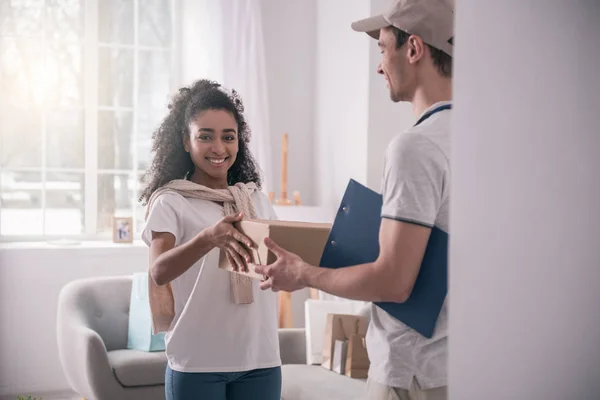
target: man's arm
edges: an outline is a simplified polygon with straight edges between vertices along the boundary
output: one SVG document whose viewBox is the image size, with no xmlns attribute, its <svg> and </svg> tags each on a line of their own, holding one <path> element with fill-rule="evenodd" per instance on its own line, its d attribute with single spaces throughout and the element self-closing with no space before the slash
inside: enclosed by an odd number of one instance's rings
<svg viewBox="0 0 600 400">
<path fill-rule="evenodd" d="M 409 298 L 418 275 L 431 231 L 431 229 L 424 226 L 383 218 L 379 232 L 380 254 L 375 262 L 366 264 L 336 269 L 312 267 L 304 269 L 303 279 L 307 286 L 315 288 L 334 295 L 350 299 L 369 301 L 381 301 L 404 302 Z"/>
<path fill-rule="evenodd" d="M 381 301 L 404 302 L 409 298 L 417 278 L 432 228 L 420 225 L 383 218 L 379 232 L 380 254 L 376 262 L 336 269 L 322 268 L 308 265 L 297 256 L 287 252 L 271 241 L 267 241 L 267 246 L 279 257 L 276 262 L 268 266 L 257 266 L 257 271 L 271 277 L 261 285 L 263 289 L 270 288 L 293 291 L 299 287 L 286 287 L 284 282 L 298 282 L 303 286 L 308 286 L 344 298 L 366 301 Z M 278 268 L 289 264 L 296 264 L 296 268 Z M 300 275 L 293 278 L 285 275 L 296 272 Z"/>
</svg>

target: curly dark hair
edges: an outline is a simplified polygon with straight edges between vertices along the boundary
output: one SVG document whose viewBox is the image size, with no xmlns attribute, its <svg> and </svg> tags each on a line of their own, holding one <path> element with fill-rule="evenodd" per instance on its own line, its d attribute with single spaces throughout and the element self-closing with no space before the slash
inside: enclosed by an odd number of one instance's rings
<svg viewBox="0 0 600 400">
<path fill-rule="evenodd" d="M 189 154 L 185 150 L 183 142 L 184 135 L 189 135 L 189 123 L 201 112 L 207 110 L 225 110 L 232 114 L 238 125 L 238 151 L 236 160 L 229 170 L 227 178 L 229 186 L 241 182 L 245 183 L 254 182 L 260 189 L 261 179 L 259 169 L 248 147 L 251 133 L 244 116 L 244 106 L 236 91 L 226 92 L 219 83 L 209 80 L 200 80 L 187 87 L 181 88 L 173 97 L 168 107 L 169 112 L 152 136 L 152 146 L 153 160 L 144 177 L 145 187 L 139 199 L 142 204 L 146 205 L 152 194 L 159 188 L 174 179 L 188 179 L 192 176 L 195 167 Z"/>
</svg>

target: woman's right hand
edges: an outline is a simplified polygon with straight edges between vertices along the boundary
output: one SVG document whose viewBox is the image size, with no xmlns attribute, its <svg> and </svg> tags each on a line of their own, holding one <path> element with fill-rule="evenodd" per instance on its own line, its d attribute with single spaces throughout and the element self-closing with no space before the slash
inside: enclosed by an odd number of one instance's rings
<svg viewBox="0 0 600 400">
<path fill-rule="evenodd" d="M 252 241 L 235 228 L 233 224 L 243 219 L 243 213 L 238 213 L 240 214 L 227 216 L 222 219 L 213 226 L 209 228 L 208 233 L 209 240 L 222 251 L 224 251 L 229 262 L 232 266 L 234 270 L 247 271 L 247 264 L 252 260 L 248 249 L 252 248 Z"/>
</svg>

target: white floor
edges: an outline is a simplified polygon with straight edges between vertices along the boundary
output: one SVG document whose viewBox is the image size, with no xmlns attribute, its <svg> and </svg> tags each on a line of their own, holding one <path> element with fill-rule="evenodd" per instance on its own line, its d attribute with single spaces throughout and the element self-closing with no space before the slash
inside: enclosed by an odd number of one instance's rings
<svg viewBox="0 0 600 400">
<path fill-rule="evenodd" d="M 81 400 L 82 398 L 73 392 L 51 392 L 49 393 L 30 393 L 34 396 L 39 400 Z M 0 395 L 0 400 L 15 400 L 17 396 Z M 25 396 L 26 399 L 29 393 L 22 393 L 21 395 Z"/>
<path fill-rule="evenodd" d="M 81 396 L 78 395 L 74 393 L 70 394 L 66 393 L 68 394 L 62 393 L 64 394 L 55 394 L 53 395 L 51 394 L 47 396 L 42 396 L 43 400 L 82 400 Z"/>
</svg>

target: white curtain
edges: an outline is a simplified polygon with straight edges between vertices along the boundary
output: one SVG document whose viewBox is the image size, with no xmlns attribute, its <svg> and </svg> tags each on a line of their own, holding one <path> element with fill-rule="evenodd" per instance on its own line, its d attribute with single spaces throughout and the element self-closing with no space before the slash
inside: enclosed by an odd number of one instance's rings
<svg viewBox="0 0 600 400">
<path fill-rule="evenodd" d="M 180 15 L 176 17 L 181 23 L 181 37 L 176 39 L 179 43 L 181 65 L 179 82 L 184 85 L 189 84 L 195 80 L 205 78 L 216 80 L 229 89 L 234 89 L 241 95 L 245 108 L 245 115 L 252 132 L 251 150 L 262 171 L 263 177 L 263 188 L 268 190 L 273 182 L 271 157 L 267 77 L 260 0 L 181 0 Z"/>
</svg>

